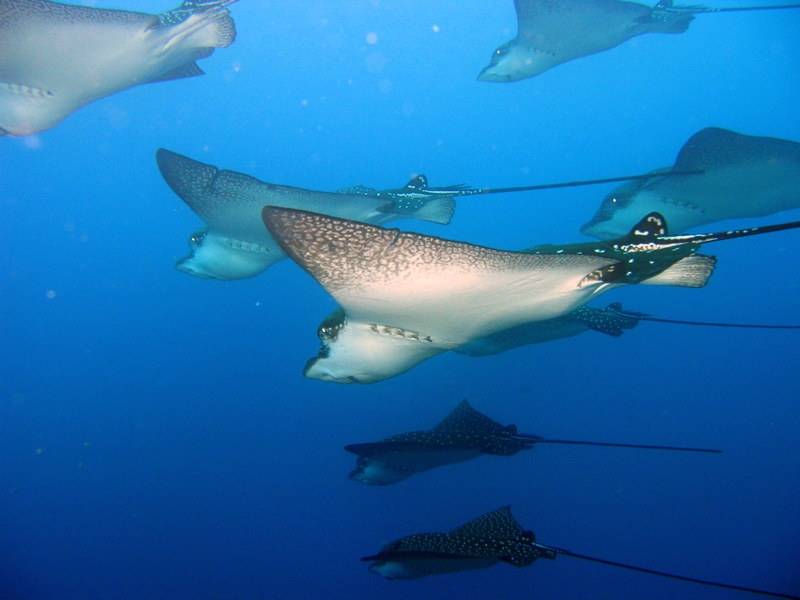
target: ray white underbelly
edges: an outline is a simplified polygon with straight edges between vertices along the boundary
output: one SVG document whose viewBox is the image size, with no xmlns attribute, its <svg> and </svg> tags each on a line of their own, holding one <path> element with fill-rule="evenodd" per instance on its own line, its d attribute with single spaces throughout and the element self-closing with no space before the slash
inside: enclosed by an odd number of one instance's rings
<svg viewBox="0 0 800 600">
<path fill-rule="evenodd" d="M 456 347 L 480 337 L 523 323 L 553 318 L 573 310 L 601 292 L 604 286 L 593 284 L 578 287 L 586 273 L 585 269 L 568 274 L 560 269 L 551 269 L 530 274 L 522 277 L 518 274 L 476 275 L 467 273 L 416 278 L 405 282 L 399 280 L 390 286 L 365 286 L 336 297 L 354 320 L 413 330 L 432 339 L 434 343 L 446 348 Z"/>
</svg>

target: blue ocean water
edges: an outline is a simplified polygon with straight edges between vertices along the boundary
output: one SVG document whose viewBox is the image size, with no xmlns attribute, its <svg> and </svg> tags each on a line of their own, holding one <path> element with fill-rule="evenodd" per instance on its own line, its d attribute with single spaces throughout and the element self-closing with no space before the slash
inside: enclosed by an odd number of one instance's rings
<svg viewBox="0 0 800 600">
<path fill-rule="evenodd" d="M 302 366 L 318 349 L 316 326 L 335 304 L 297 265 L 285 260 L 256 278 L 227 282 L 194 279 L 172 268 L 201 222 L 163 182 L 153 158 L 158 146 L 275 183 L 329 191 L 356 184 L 391 189 L 424 172 L 433 185 L 514 186 L 629 174 L 669 165 L 688 136 L 707 126 L 800 141 L 800 10 L 699 15 L 684 35 L 649 35 L 515 84 L 495 85 L 474 80 L 496 46 L 515 35 L 513 2 L 384 0 L 280 2 L 240 1 L 231 8 L 239 32 L 236 43 L 201 62 L 205 77 L 142 86 L 88 105 L 53 130 L 25 138 L 0 140 L 0 596 L 1 600 L 394 598 L 733 599 L 750 595 L 664 579 L 562 557 L 520 570 L 508 565 L 409 582 L 389 581 L 368 572 L 359 558 L 406 534 L 448 530 L 506 503 L 541 543 L 644 567 L 797 595 L 800 591 L 800 459 L 797 379 L 800 351 L 796 332 L 697 328 L 646 322 L 618 339 L 591 333 L 486 358 L 443 353 L 399 377 L 369 386 L 328 384 L 302 378 Z M 719 266 L 704 289 L 633 286 L 610 292 L 593 305 L 619 301 L 626 307 L 665 318 L 798 324 L 797 234 L 793 231 L 714 245 Z M 371 488 L 346 479 L 355 458 L 341 447 L 435 425 L 463 398 L 493 419 L 545 437 L 713 447 L 725 453 L 708 455 L 542 445 L 509 458 L 489 457 L 421 474 L 394 486 Z M 588 239 L 578 233 L 612 185 L 459 199 L 455 218 L 448 227 L 402 220 L 401 228 L 507 249 Z M 769 217 L 713 224 L 707 231 L 800 219 L 800 210 Z M 170 2 L 107 1 L 102 7 L 159 12 L 174 7 Z"/>
</svg>

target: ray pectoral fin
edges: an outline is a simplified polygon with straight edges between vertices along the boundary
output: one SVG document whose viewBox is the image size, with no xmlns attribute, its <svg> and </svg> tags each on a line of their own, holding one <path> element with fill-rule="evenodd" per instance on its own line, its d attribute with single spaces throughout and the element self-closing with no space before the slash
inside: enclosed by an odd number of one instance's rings
<svg viewBox="0 0 800 600">
<path fill-rule="evenodd" d="M 180 66 L 157 77 L 148 81 L 151 83 L 181 79 L 204 75 L 205 73 L 197 64 L 196 62 L 191 62 Z"/>
<path fill-rule="evenodd" d="M 687 256 L 671 264 L 662 258 L 652 258 L 643 252 L 641 256 L 634 256 L 626 262 L 620 262 L 602 267 L 591 272 L 580 282 L 579 287 L 597 283 L 664 285 L 697 288 L 705 286 L 713 271 L 716 261 L 715 257 L 697 254 Z"/>
<path fill-rule="evenodd" d="M 159 147 L 156 154 L 156 161 L 162 176 L 169 187 L 201 218 L 205 221 L 212 221 L 216 219 L 226 206 L 230 205 L 228 189 L 219 182 L 222 172 L 216 166 L 200 162 L 183 155 Z M 232 186 L 239 182 L 225 182 Z"/>
<path fill-rule="evenodd" d="M 640 319 L 636 315 L 636 313 L 626 314 L 622 314 L 622 305 L 618 303 L 614 303 L 603 309 L 593 309 L 589 307 L 583 307 L 574 313 L 586 326 L 595 331 L 615 337 L 621 336 L 625 330 L 635 328 L 638 324 Z"/>
<path fill-rule="evenodd" d="M 440 224 L 449 224 L 455 211 L 455 201 L 451 196 L 446 196 L 433 199 L 427 202 L 418 210 L 412 215 L 416 218 Z"/>
<path fill-rule="evenodd" d="M 665 285 L 695 288 L 704 287 L 712 274 L 716 263 L 716 258 L 712 256 L 694 254 L 683 258 L 657 275 L 644 279 L 639 283 L 650 285 Z"/>
<path fill-rule="evenodd" d="M 399 231 L 383 228 L 303 210 L 289 209 L 265 205 L 262 210 L 262 219 L 266 227 L 288 255 L 326 287 L 329 282 L 337 282 L 355 273 L 361 278 L 369 276 L 363 272 L 375 263 L 374 255 L 393 245 Z"/>
</svg>

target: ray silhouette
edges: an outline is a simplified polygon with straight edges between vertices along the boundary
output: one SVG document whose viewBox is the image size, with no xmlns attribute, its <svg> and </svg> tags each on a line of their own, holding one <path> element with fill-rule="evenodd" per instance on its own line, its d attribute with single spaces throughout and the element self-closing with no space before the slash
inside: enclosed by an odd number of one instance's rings
<svg viewBox="0 0 800 600">
<path fill-rule="evenodd" d="M 410 432 L 391 436 L 378 442 L 346 445 L 345 450 L 357 455 L 356 468 L 349 476 L 352 480 L 371 485 L 389 485 L 406 479 L 418 473 L 439 467 L 469 460 L 485 455 L 511 456 L 523 450 L 530 450 L 537 444 L 563 444 L 607 447 L 717 453 L 721 450 L 687 447 L 618 443 L 575 440 L 551 439 L 529 434 L 519 433 L 515 425 L 503 426 L 476 410 L 465 400 L 456 406 L 446 418 L 430 430 Z"/>
<path fill-rule="evenodd" d="M 29 135 L 55 127 L 70 114 L 91 102 L 140 84 L 195 76 L 204 74 L 195 61 L 209 56 L 215 48 L 229 46 L 235 39 L 235 25 L 226 8 L 237 0 L 187 0 L 178 8 L 158 15 L 71 5 L 43 0 L 0 0 L 0 135 L 9 136 Z"/>
<path fill-rule="evenodd" d="M 498 47 L 493 53 L 489 64 L 477 75 L 480 81 L 500 83 L 513 82 L 536 76 L 563 63 L 613 48 L 637 36 L 650 33 L 680 34 L 687 30 L 695 14 L 799 8 L 800 4 L 714 8 L 699 6 L 673 6 L 671 0 L 663 0 L 652 7 L 639 3 L 622 0 L 515 0 L 518 33 L 516 37 Z"/>
<path fill-rule="evenodd" d="M 581 554 L 565 549 L 538 543 L 534 533 L 523 528 L 513 516 L 508 505 L 484 514 L 447 533 L 423 533 L 406 536 L 384 546 L 379 553 L 365 557 L 360 560 L 373 563 L 368 570 L 389 579 L 415 579 L 428 576 L 486 568 L 503 562 L 520 568 L 529 566 L 539 558 L 554 560 L 559 556 L 566 556 L 691 583 L 792 600 L 798 600 L 797 596 L 749 587 L 675 574 Z"/>
</svg>

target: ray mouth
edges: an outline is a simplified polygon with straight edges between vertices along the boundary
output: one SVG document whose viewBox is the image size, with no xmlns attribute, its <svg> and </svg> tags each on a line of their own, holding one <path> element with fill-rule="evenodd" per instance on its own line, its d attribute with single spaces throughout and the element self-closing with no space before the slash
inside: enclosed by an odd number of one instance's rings
<svg viewBox="0 0 800 600">
<path fill-rule="evenodd" d="M 617 195 L 610 199 L 606 199 L 599 207 L 595 215 L 590 222 L 590 224 L 605 221 L 611 220 L 616 213 L 621 210 L 626 209 L 631 205 L 633 195 Z"/>
<path fill-rule="evenodd" d="M 368 571 L 382 576 L 388 580 L 393 580 L 394 578 L 383 574 L 380 570 L 386 566 L 386 561 L 379 561 L 374 564 L 368 568 Z M 361 560 L 374 560 L 376 559 L 370 558 L 365 558 Z"/>
<path fill-rule="evenodd" d="M 197 269 L 190 264 L 196 257 L 193 251 L 191 253 L 175 262 L 174 268 L 182 272 L 204 279 L 217 279 L 214 276 Z"/>
<path fill-rule="evenodd" d="M 362 382 L 355 376 L 351 375 L 343 377 L 336 377 L 324 372 L 322 368 L 318 373 L 310 374 L 311 370 L 316 366 L 319 361 L 327 359 L 329 357 L 321 355 L 308 360 L 303 370 L 303 376 L 325 382 L 339 383 L 343 384 L 360 383 Z"/>
<path fill-rule="evenodd" d="M 496 75 L 486 76 L 486 69 L 477 76 L 478 81 L 494 83 L 502 83 L 514 81 L 510 76 L 498 76 Z"/>
<path fill-rule="evenodd" d="M 349 480 L 361 483 L 372 485 L 384 485 L 384 484 L 369 478 L 363 470 L 357 469 L 350 472 L 348 476 Z"/>
<path fill-rule="evenodd" d="M 306 364 L 303 370 L 303 374 L 305 377 L 309 377 L 309 372 L 315 365 L 316 364 L 320 357 L 315 357 L 310 359 L 306 362 Z"/>
</svg>

